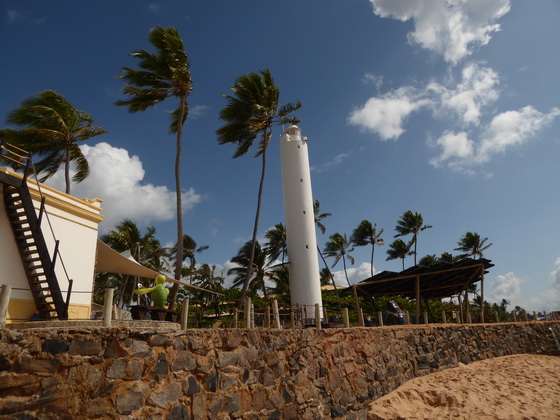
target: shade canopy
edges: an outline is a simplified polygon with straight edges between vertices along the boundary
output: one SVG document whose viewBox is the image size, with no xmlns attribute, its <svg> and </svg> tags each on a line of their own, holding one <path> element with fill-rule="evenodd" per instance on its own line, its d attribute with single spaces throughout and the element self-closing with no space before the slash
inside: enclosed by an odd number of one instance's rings
<svg viewBox="0 0 560 420">
<path fill-rule="evenodd" d="M 166 276 L 166 281 L 206 292 L 223 296 L 222 294 L 209 290 L 188 284 L 175 279 L 168 276 L 163 273 L 159 273 L 140 264 L 136 260 L 130 256 L 128 257 L 119 253 L 110 247 L 98 238 L 97 241 L 97 250 L 96 271 L 136 276 L 140 277 L 155 278 L 158 274 L 162 274 Z"/>
<path fill-rule="evenodd" d="M 421 297 L 427 299 L 440 299 L 455 296 L 467 289 L 473 284 L 482 280 L 490 267 L 494 266 L 490 260 L 465 258 L 455 263 L 440 263 L 430 267 L 415 266 L 399 273 L 395 272 L 384 271 L 352 286 L 353 287 L 372 296 L 401 296 L 414 299 Z"/>
</svg>

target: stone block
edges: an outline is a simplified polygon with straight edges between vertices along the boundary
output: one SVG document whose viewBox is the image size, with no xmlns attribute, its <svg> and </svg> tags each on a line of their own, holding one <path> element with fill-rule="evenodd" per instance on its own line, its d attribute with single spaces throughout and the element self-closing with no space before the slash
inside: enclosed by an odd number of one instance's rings
<svg viewBox="0 0 560 420">
<path fill-rule="evenodd" d="M 94 339 L 90 339 L 74 338 L 71 343 L 68 352 L 71 354 L 86 356 L 87 355 L 100 355 L 102 350 L 100 342 Z"/>
<path fill-rule="evenodd" d="M 142 370 L 141 366 L 139 362 L 135 360 L 117 359 L 110 365 L 107 371 L 107 378 L 114 379 L 135 380 L 139 380 L 142 375 Z"/>
</svg>

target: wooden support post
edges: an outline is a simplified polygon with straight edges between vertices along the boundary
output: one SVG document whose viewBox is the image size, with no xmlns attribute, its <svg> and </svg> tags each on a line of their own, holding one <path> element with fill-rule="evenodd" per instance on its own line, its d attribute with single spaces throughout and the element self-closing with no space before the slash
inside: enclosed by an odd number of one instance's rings
<svg viewBox="0 0 560 420">
<path fill-rule="evenodd" d="M 467 307 L 466 316 L 466 323 L 471 324 L 472 322 L 471 314 L 469 310 L 468 309 Z"/>
<path fill-rule="evenodd" d="M 496 324 L 497 323 L 501 322 L 499 320 L 499 315 L 497 311 L 495 311 Z"/>
<path fill-rule="evenodd" d="M 528 315 L 527 311 L 524 311 L 524 314 L 525 322 L 528 322 Z"/>
<path fill-rule="evenodd" d="M 359 324 L 362 328 L 363 327 L 365 326 L 365 322 L 362 308 L 360 307 L 358 307 L 358 318 Z"/>
<path fill-rule="evenodd" d="M 348 308 L 342 308 L 343 323 L 344 323 L 346 328 L 350 328 L 349 316 L 348 312 Z"/>
<path fill-rule="evenodd" d="M 544 321 L 547 321 L 548 317 L 547 319 L 547 313 L 545 310 L 543 314 L 544 316 Z"/>
<path fill-rule="evenodd" d="M 363 327 L 364 325 L 363 313 L 361 310 L 359 303 L 359 299 L 357 293 L 357 288 L 354 284 L 353 288 L 353 291 L 355 303 L 355 309 L 358 315 L 358 324 Z"/>
<path fill-rule="evenodd" d="M 103 324 L 106 328 L 111 326 L 113 301 L 114 289 L 107 288 L 109 289 L 105 289 L 104 301 L 103 314 Z"/>
<path fill-rule="evenodd" d="M 315 320 L 316 328 L 320 330 L 321 328 L 322 330 L 321 319 L 321 309 L 319 304 L 317 302 L 315 305 Z"/>
<path fill-rule="evenodd" d="M 277 300 L 273 300 L 272 304 L 273 316 L 273 328 L 278 329 L 282 328 L 281 327 L 280 318 L 279 314 L 278 301 Z"/>
<path fill-rule="evenodd" d="M 190 298 L 186 298 L 183 302 L 181 318 L 181 329 L 182 331 L 186 331 L 188 327 L 188 318 L 189 312 Z"/>
<path fill-rule="evenodd" d="M 516 313 L 515 311 L 512 311 L 512 315 L 514 323 L 515 322 L 517 322 L 517 318 Z"/>
<path fill-rule="evenodd" d="M 457 297 L 458 300 L 459 310 L 458 316 L 459 324 L 463 324 L 463 310 L 462 301 L 459 293 Z"/>
<path fill-rule="evenodd" d="M 447 323 L 446 316 L 446 315 L 445 311 L 442 311 L 442 321 L 445 325 Z"/>
<path fill-rule="evenodd" d="M 533 321 L 537 321 L 538 317 L 537 319 L 537 314 L 534 310 L 533 315 Z"/>
<path fill-rule="evenodd" d="M 293 310 L 290 313 L 290 323 L 291 329 L 295 329 L 296 325 L 295 318 L 295 314 Z"/>
<path fill-rule="evenodd" d="M 416 305 L 416 324 L 419 324 L 420 310 L 420 276 L 416 276 L 415 285 Z"/>
<path fill-rule="evenodd" d="M 250 297 L 246 297 L 245 299 L 244 312 L 244 328 L 249 329 L 251 328 L 251 301 Z"/>
<path fill-rule="evenodd" d="M 325 323 L 328 323 L 328 311 L 326 307 L 327 306 L 323 306 L 323 319 Z"/>
<path fill-rule="evenodd" d="M 428 313 L 426 311 L 423 313 L 424 323 L 425 324 L 429 324 Z"/>
<path fill-rule="evenodd" d="M 484 310 L 484 265 L 481 265 L 481 295 L 480 293 L 481 299 L 481 306 L 480 310 L 481 318 L 481 323 L 485 323 L 484 316 L 485 315 Z"/>
<path fill-rule="evenodd" d="M 239 313 L 237 308 L 234 308 L 233 323 L 233 328 L 237 329 L 238 327 L 238 323 Z"/>
<path fill-rule="evenodd" d="M 378 323 L 380 327 L 384 326 L 383 321 L 383 312 L 381 311 L 378 312 L 378 317 L 379 321 Z"/>
<path fill-rule="evenodd" d="M 405 310 L 405 323 L 406 325 L 410 325 L 410 315 L 408 310 Z"/>
<path fill-rule="evenodd" d="M 265 314 L 263 322 L 263 327 L 268 329 L 269 327 L 270 329 L 270 312 L 271 314 L 270 306 L 266 306 L 265 310 Z"/>
<path fill-rule="evenodd" d="M 4 328 L 6 322 L 6 318 L 10 299 L 11 295 L 12 285 L 2 285 L 0 291 L 0 328 Z"/>
</svg>

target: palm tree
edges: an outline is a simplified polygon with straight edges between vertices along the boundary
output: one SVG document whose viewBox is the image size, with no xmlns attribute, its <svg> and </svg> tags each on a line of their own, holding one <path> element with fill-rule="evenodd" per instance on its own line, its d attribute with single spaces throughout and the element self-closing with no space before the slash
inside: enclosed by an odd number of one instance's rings
<svg viewBox="0 0 560 420">
<path fill-rule="evenodd" d="M 326 228 L 322 221 L 323 219 L 332 215 L 330 212 L 320 213 L 320 203 L 318 200 L 314 200 L 313 206 L 314 214 L 314 220 L 316 225 L 320 230 L 322 234 L 325 234 Z M 324 257 L 318 245 L 317 246 L 317 250 L 319 255 L 332 282 L 335 291 L 338 291 L 335 283 L 334 278 Z M 321 276 L 325 274 L 322 269 L 321 271 Z"/>
<path fill-rule="evenodd" d="M 168 256 L 165 250 L 161 248 L 159 240 L 155 238 L 156 230 L 154 227 L 148 227 L 145 234 L 141 233 L 137 225 L 131 219 L 126 219 L 117 225 L 114 230 L 110 230 L 107 234 L 101 236 L 101 240 L 106 243 L 119 253 L 129 251 L 132 257 L 141 264 L 156 271 L 161 271 L 162 267 L 161 261 Z M 118 299 L 123 305 L 125 301 L 129 301 L 125 298 L 132 296 L 132 291 L 135 287 L 128 288 L 131 276 L 127 275 L 124 282 L 119 286 Z"/>
<path fill-rule="evenodd" d="M 410 250 L 412 243 L 413 242 L 405 243 L 402 239 L 398 239 L 389 245 L 389 249 L 387 251 L 388 256 L 385 260 L 393 260 L 399 258 L 402 260 L 402 269 L 404 272 L 404 261 L 406 256 L 414 254 Z"/>
<path fill-rule="evenodd" d="M 90 167 L 78 144 L 93 137 L 106 133 L 104 129 L 93 125 L 93 120 L 90 115 L 83 111 L 75 109 L 61 94 L 51 90 L 46 90 L 33 97 L 25 99 L 20 106 L 9 113 L 6 123 L 21 127 L 21 129 L 8 129 L 0 130 L 0 137 L 6 141 L 43 158 L 35 164 L 36 171 L 43 175 L 38 179 L 42 182 L 51 177 L 64 165 L 66 189 L 66 193 L 70 195 L 70 185 L 71 181 L 79 183 L 89 176 Z M 77 171 L 70 180 L 70 163 L 75 165 Z"/>
<path fill-rule="evenodd" d="M 241 248 L 236 256 L 230 260 L 238 266 L 228 270 L 227 275 L 235 275 L 233 282 L 234 287 L 244 286 L 246 282 L 247 273 L 250 273 L 250 276 L 247 290 L 254 296 L 256 295 L 258 290 L 263 290 L 264 299 L 267 299 L 268 295 L 267 289 L 265 283 L 265 279 L 270 273 L 269 261 L 266 254 L 261 248 L 257 241 L 255 245 L 252 264 L 252 269 L 249 269 L 251 260 L 250 259 L 252 244 L 250 240 Z"/>
<path fill-rule="evenodd" d="M 128 106 L 129 112 L 135 112 L 144 111 L 170 97 L 176 97 L 179 101 L 178 107 L 171 117 L 170 133 L 176 133 L 175 180 L 176 186 L 177 230 L 177 254 L 175 270 L 175 278 L 180 280 L 183 257 L 182 239 L 183 235 L 182 210 L 182 197 L 180 175 L 183 125 L 188 115 L 188 109 L 187 98 L 192 90 L 192 83 L 189 58 L 184 48 L 183 42 L 177 30 L 173 27 L 162 28 L 158 26 L 151 30 L 149 34 L 149 40 L 156 50 L 153 54 L 143 50 L 138 50 L 131 53 L 133 57 L 138 58 L 140 70 L 132 69 L 125 66 L 122 70 L 123 74 L 116 77 L 126 81 L 123 91 L 128 98 L 114 103 L 118 106 Z M 174 284 L 169 299 L 169 308 L 174 309 L 179 284 Z"/>
<path fill-rule="evenodd" d="M 384 241 L 380 237 L 384 230 L 382 228 L 378 233 L 376 224 L 372 225 L 371 222 L 367 220 L 363 220 L 353 232 L 350 239 L 352 243 L 356 246 L 362 246 L 371 245 L 371 259 L 370 264 L 371 270 L 371 274 L 372 278 L 374 274 L 374 249 L 375 245 L 384 245 Z"/>
<path fill-rule="evenodd" d="M 265 234 L 265 238 L 269 241 L 264 245 L 264 250 L 268 255 L 270 260 L 273 261 L 277 259 L 281 256 L 281 264 L 285 264 L 285 257 L 287 253 L 287 242 L 286 231 L 285 226 L 281 223 L 277 223 L 274 227 L 269 229 Z"/>
<path fill-rule="evenodd" d="M 187 259 L 189 259 L 189 267 L 182 267 L 182 275 L 190 276 L 192 281 L 192 277 L 196 271 L 196 254 L 199 254 L 210 247 L 206 245 L 198 246 L 197 242 L 193 238 L 186 234 L 183 237 L 182 245 L 183 249 L 183 262 Z M 178 248 L 177 245 L 170 250 L 170 254 L 172 257 L 176 257 Z"/>
<path fill-rule="evenodd" d="M 478 258 L 482 258 L 483 254 L 493 243 L 486 245 L 487 238 L 482 239 L 478 233 L 474 232 L 467 232 L 460 240 L 458 243 L 459 247 L 454 249 L 454 250 L 463 252 L 463 254 L 459 255 L 460 258 L 473 257 Z"/>
<path fill-rule="evenodd" d="M 285 265 L 275 265 L 272 269 L 268 274 L 269 279 L 274 283 L 274 287 L 270 288 L 270 293 L 274 295 L 277 300 L 281 303 L 286 304 L 290 303 L 289 271 L 288 266 L 284 264 Z"/>
<path fill-rule="evenodd" d="M 329 242 L 327 242 L 323 251 L 326 257 L 333 257 L 335 260 L 331 267 L 334 268 L 341 258 L 343 262 L 344 271 L 349 288 L 351 286 L 349 280 L 347 272 L 346 261 L 347 256 L 351 264 L 354 264 L 354 258 L 349 254 L 354 250 L 353 246 L 351 249 L 351 244 L 348 240 L 346 234 L 342 235 L 339 233 L 335 233 L 329 237 Z"/>
<path fill-rule="evenodd" d="M 223 292 L 223 288 L 224 280 L 223 276 L 215 274 L 216 266 L 214 265 L 203 264 L 196 270 L 196 274 L 192 282 L 195 285 L 204 289 L 220 293 Z M 200 291 L 200 292 L 197 291 L 203 301 L 210 305 L 213 305 L 216 316 L 219 316 L 221 312 L 220 307 L 220 298 L 217 294 Z"/>
<path fill-rule="evenodd" d="M 294 124 L 299 121 L 291 114 L 302 106 L 298 101 L 294 104 L 279 105 L 279 98 L 280 92 L 273 79 L 269 70 L 266 69 L 257 73 L 252 72 L 239 77 L 231 89 L 233 95 L 224 95 L 227 104 L 220 112 L 220 118 L 227 123 L 217 131 L 219 144 L 235 144 L 237 148 L 233 156 L 235 158 L 245 155 L 251 148 L 259 136 L 256 157 L 260 156 L 262 160 L 262 166 L 257 201 L 257 206 L 249 256 L 248 267 L 238 307 L 242 306 L 248 287 L 254 261 L 263 188 L 266 170 L 266 153 L 271 136 L 273 125 L 290 123 Z"/>
<path fill-rule="evenodd" d="M 396 226 L 395 230 L 398 232 L 395 238 L 412 234 L 413 238 L 410 244 L 414 244 L 414 250 L 412 253 L 414 256 L 414 265 L 416 265 L 417 247 L 417 238 L 419 233 L 427 229 L 432 228 L 432 225 L 424 225 L 423 219 L 422 215 L 416 212 L 414 213 L 409 210 L 402 215 L 399 219 Z"/>
<path fill-rule="evenodd" d="M 439 262 L 451 263 L 455 263 L 457 261 L 457 257 L 453 256 L 451 253 L 447 252 L 443 252 L 439 258 Z"/>
</svg>

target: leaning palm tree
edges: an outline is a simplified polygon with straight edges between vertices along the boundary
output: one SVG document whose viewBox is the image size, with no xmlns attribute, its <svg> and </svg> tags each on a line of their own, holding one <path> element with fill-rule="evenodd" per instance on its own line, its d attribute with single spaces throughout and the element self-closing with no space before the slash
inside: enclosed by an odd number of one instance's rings
<svg viewBox="0 0 560 420">
<path fill-rule="evenodd" d="M 314 214 L 314 220 L 316 225 L 320 230 L 323 235 L 326 231 L 326 227 L 322 221 L 323 219 L 332 215 L 330 212 L 320 213 L 320 203 L 318 200 L 314 200 L 313 206 Z M 319 255 L 332 282 L 335 291 L 337 291 L 336 285 L 334 280 L 334 276 L 333 276 L 325 259 L 323 254 L 318 245 L 317 246 L 317 250 Z M 322 269 L 321 271 L 322 275 L 324 274 Z"/>
<path fill-rule="evenodd" d="M 235 275 L 233 282 L 233 286 L 238 288 L 239 286 L 244 287 L 247 273 L 251 275 L 247 290 L 249 291 L 251 295 L 255 296 L 259 290 L 263 290 L 263 296 L 265 300 L 268 298 L 268 292 L 266 287 L 265 280 L 271 273 L 271 267 L 268 266 L 269 261 L 266 253 L 261 248 L 257 241 L 255 245 L 252 264 L 252 268 L 250 270 L 250 257 L 252 246 L 252 242 L 247 242 L 239 251 L 237 255 L 231 259 L 231 262 L 236 264 L 237 266 L 228 270 L 227 275 Z"/>
<path fill-rule="evenodd" d="M 272 261 L 276 260 L 281 257 L 281 264 L 285 264 L 285 257 L 287 253 L 287 242 L 286 231 L 285 227 L 281 222 L 272 227 L 265 233 L 265 237 L 268 241 L 265 245 L 263 249 L 268 255 L 270 260 Z"/>
<path fill-rule="evenodd" d="M 248 269 L 246 274 L 238 307 L 242 307 L 251 275 L 257 238 L 263 188 L 266 169 L 266 153 L 271 136 L 273 125 L 290 123 L 294 124 L 299 121 L 291 114 L 302 105 L 298 102 L 293 104 L 279 105 L 279 98 L 280 92 L 273 79 L 269 70 L 265 69 L 257 73 L 252 72 L 239 77 L 231 89 L 233 95 L 224 95 L 227 104 L 220 112 L 220 118 L 227 123 L 217 131 L 219 144 L 235 144 L 237 148 L 233 156 L 235 158 L 245 155 L 251 148 L 258 137 L 256 157 L 261 156 L 262 164 L 257 200 L 257 206 L 250 249 Z"/>
<path fill-rule="evenodd" d="M 181 180 L 180 175 L 183 125 L 188 115 L 188 109 L 187 98 L 192 90 L 192 83 L 189 58 L 185 51 L 183 42 L 177 30 L 173 27 L 162 28 L 158 26 L 151 30 L 149 36 L 149 41 L 156 48 L 156 53 L 150 53 L 144 50 L 137 50 L 130 54 L 139 60 L 139 70 L 126 67 L 122 69 L 123 74 L 117 77 L 127 82 L 123 89 L 127 99 L 114 102 L 119 106 L 128 106 L 129 112 L 135 112 L 144 111 L 170 97 L 176 97 L 179 101 L 178 109 L 171 116 L 170 132 L 176 134 L 175 180 L 176 186 L 177 230 L 177 254 L 175 270 L 175 278 L 180 280 L 183 257 L 182 239 L 183 237 Z M 170 310 L 174 308 L 179 285 L 175 283 L 169 298 L 169 304 Z"/>
<path fill-rule="evenodd" d="M 423 219 L 422 215 L 416 212 L 414 213 L 409 210 L 402 215 L 398 220 L 397 225 L 395 229 L 398 233 L 394 237 L 397 238 L 403 236 L 412 235 L 413 237 L 411 242 L 414 246 L 414 250 L 411 252 L 414 256 L 414 265 L 418 264 L 416 263 L 417 250 L 417 238 L 419 233 L 427 229 L 432 228 L 432 225 L 424 225 Z"/>
<path fill-rule="evenodd" d="M 334 262 L 331 267 L 334 268 L 338 262 L 342 259 L 346 279 L 349 287 L 351 286 L 349 280 L 347 272 L 346 261 L 347 257 L 351 264 L 354 264 L 354 258 L 350 254 L 354 249 L 351 245 L 347 238 L 346 234 L 342 235 L 339 233 L 335 233 L 329 237 L 329 242 L 327 242 L 323 251 L 326 257 L 334 257 Z"/>
<path fill-rule="evenodd" d="M 399 259 L 398 258 L 402 260 L 402 269 L 404 272 L 404 263 L 405 257 L 412 254 L 410 250 L 412 243 L 413 242 L 405 243 L 402 239 L 398 239 L 389 245 L 387 252 L 388 257 L 386 258 L 387 262 L 389 260 Z"/>
<path fill-rule="evenodd" d="M 71 181 L 79 183 L 89 176 L 90 167 L 78 144 L 93 137 L 106 133 L 104 129 L 93 125 L 93 120 L 90 115 L 83 111 L 75 109 L 61 94 L 51 90 L 46 90 L 33 97 L 25 99 L 20 106 L 9 113 L 6 123 L 21 127 L 21 129 L 8 129 L 0 130 L 0 138 L 6 141 L 43 158 L 35 164 L 36 171 L 41 174 L 39 180 L 42 182 L 51 177 L 64 165 L 66 193 L 70 195 L 70 187 Z M 72 162 L 75 166 L 77 172 L 70 179 L 70 168 Z"/>
<path fill-rule="evenodd" d="M 372 223 L 367 220 L 363 220 L 353 232 L 350 239 L 352 243 L 356 246 L 362 246 L 371 245 L 371 259 L 370 263 L 371 271 L 372 278 L 374 274 L 374 251 L 375 245 L 384 245 L 384 241 L 380 237 L 384 230 L 377 231 L 377 225 Z"/>
<path fill-rule="evenodd" d="M 459 251 L 464 253 L 458 256 L 461 258 L 471 257 L 478 258 L 482 258 L 483 254 L 493 243 L 486 245 L 488 238 L 481 239 L 480 235 L 475 232 L 467 232 L 460 240 L 458 243 L 459 247 L 453 250 Z"/>
</svg>

